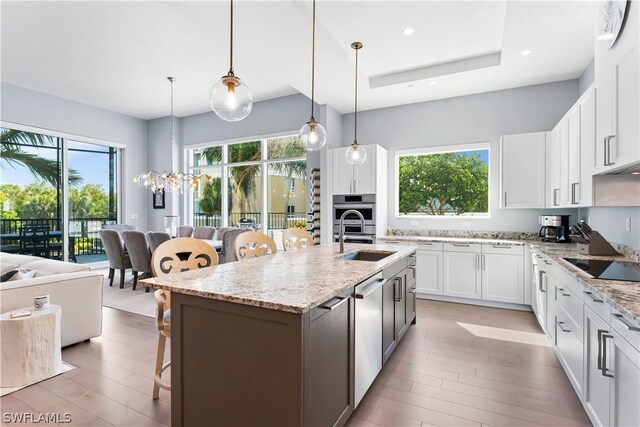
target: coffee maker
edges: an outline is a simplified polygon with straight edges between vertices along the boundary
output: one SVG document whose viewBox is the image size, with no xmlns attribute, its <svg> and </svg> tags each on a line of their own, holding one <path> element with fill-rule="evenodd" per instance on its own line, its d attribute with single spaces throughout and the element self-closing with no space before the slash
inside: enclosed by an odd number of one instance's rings
<svg viewBox="0 0 640 427">
<path fill-rule="evenodd" d="M 570 215 L 543 215 L 539 217 L 539 222 L 541 226 L 539 233 L 539 237 L 541 237 L 543 242 L 564 243 L 570 243 L 569 233 L 570 233 L 569 221 Z"/>
</svg>

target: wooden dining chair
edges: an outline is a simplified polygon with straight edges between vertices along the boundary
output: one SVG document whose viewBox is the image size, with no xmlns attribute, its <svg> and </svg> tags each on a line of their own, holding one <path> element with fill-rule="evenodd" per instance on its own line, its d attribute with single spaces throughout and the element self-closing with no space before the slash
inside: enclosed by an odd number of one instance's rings
<svg viewBox="0 0 640 427">
<path fill-rule="evenodd" d="M 311 235 L 305 230 L 298 228 L 288 228 L 284 230 L 282 237 L 283 241 L 283 246 L 285 251 L 289 251 L 308 248 L 313 246 L 313 239 Z"/>
<path fill-rule="evenodd" d="M 207 243 L 199 239 L 188 237 L 171 239 L 163 243 L 153 252 L 151 264 L 154 275 L 159 276 L 177 273 L 218 265 L 218 256 L 216 251 Z M 162 373 L 170 366 L 171 362 L 164 363 L 164 355 L 166 343 L 166 339 L 171 337 L 170 298 L 170 292 L 163 290 L 156 290 L 155 295 L 157 306 L 157 325 L 159 333 L 154 380 L 153 399 L 158 399 L 160 389 L 171 390 L 171 385 L 162 381 Z"/>
<path fill-rule="evenodd" d="M 248 231 L 237 236 L 234 245 L 234 253 L 237 260 L 241 260 L 245 259 L 258 257 L 269 254 L 275 254 L 277 251 L 276 242 L 268 236 L 258 231 Z"/>
</svg>

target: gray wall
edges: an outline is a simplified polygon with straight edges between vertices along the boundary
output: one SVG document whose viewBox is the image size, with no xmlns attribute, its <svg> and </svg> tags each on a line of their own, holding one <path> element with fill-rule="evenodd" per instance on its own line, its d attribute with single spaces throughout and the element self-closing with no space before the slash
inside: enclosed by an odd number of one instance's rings
<svg viewBox="0 0 640 427">
<path fill-rule="evenodd" d="M 154 170 L 159 172 L 172 170 L 174 171 L 183 170 L 182 157 L 182 150 L 180 144 L 181 125 L 182 121 L 178 118 L 174 118 L 174 137 L 173 146 L 171 142 L 170 116 L 147 121 L 148 149 L 147 165 L 150 170 Z M 151 202 L 148 210 L 147 219 L 147 230 L 152 231 L 164 231 L 164 217 L 168 215 L 181 215 L 181 198 L 179 192 L 165 192 L 165 209 L 153 209 Z M 186 223 L 185 218 L 181 216 L 181 222 Z M 144 194 L 144 197 L 148 197 L 151 201 L 151 195 Z M 148 189 L 144 193 L 151 193 Z"/>
<path fill-rule="evenodd" d="M 134 185 L 133 177 L 147 168 L 147 133 L 146 122 L 143 120 L 69 100 L 1 82 L 1 98 L 0 119 L 7 122 L 25 125 L 47 130 L 61 132 L 123 144 L 125 146 L 123 166 L 123 193 L 121 196 L 124 222 L 137 225 L 142 230 L 146 229 L 147 208 L 151 199 Z M 131 217 L 137 215 L 137 220 Z"/>
<path fill-rule="evenodd" d="M 181 140 L 185 147 L 190 145 L 218 141 L 222 141 L 253 137 L 289 131 L 298 131 L 310 118 L 310 106 L 309 99 L 302 94 L 298 94 L 255 103 L 250 115 L 241 121 L 233 123 L 224 121 L 217 117 L 213 111 L 182 118 Z M 316 114 L 320 114 L 319 107 Z"/>
<path fill-rule="evenodd" d="M 587 66 L 582 73 L 578 80 L 579 88 L 579 96 L 581 96 L 595 80 L 595 63 L 593 59 Z"/>
<path fill-rule="evenodd" d="M 499 210 L 499 139 L 502 135 L 551 130 L 576 101 L 578 97 L 578 80 L 558 82 L 401 106 L 367 111 L 359 114 L 358 129 L 358 139 L 360 144 L 378 144 L 389 150 L 389 204 L 388 209 L 389 227 L 399 228 L 471 230 L 533 231 L 538 229 L 537 217 L 547 210 Z M 490 219 L 434 218 L 415 219 L 395 218 L 395 201 L 394 150 L 471 143 L 486 141 L 491 142 L 490 169 Z M 353 114 L 343 116 L 343 145 L 347 145 L 353 132 Z M 554 210 L 554 212 L 571 214 L 577 219 L 577 209 Z M 471 227 L 463 227 L 463 222 L 469 222 Z M 418 225 L 411 225 L 414 220 Z"/>
<path fill-rule="evenodd" d="M 580 210 L 580 218 L 588 222 L 592 228 L 600 232 L 607 240 L 636 248 L 640 248 L 640 207 L 592 207 Z M 631 219 L 631 227 L 630 231 L 626 231 L 625 221 L 627 217 Z"/>
</svg>

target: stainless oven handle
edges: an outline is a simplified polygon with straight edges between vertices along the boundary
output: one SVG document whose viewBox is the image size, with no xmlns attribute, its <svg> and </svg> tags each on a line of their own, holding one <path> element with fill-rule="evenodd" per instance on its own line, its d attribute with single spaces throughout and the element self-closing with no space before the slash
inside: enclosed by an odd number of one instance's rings
<svg viewBox="0 0 640 427">
<path fill-rule="evenodd" d="M 340 204 L 334 204 L 334 209 L 374 209 L 376 205 L 372 204 L 367 204 L 347 203 L 344 203 Z"/>
</svg>

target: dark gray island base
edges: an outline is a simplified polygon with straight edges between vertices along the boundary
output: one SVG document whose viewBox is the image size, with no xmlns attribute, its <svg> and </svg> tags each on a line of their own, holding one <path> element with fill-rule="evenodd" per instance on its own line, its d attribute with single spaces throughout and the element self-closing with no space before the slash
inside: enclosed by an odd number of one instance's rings
<svg viewBox="0 0 640 427">
<path fill-rule="evenodd" d="M 171 303 L 172 334 L 171 341 L 172 426 L 230 425 L 255 426 L 321 426 L 344 425 L 354 409 L 356 310 L 355 286 L 376 274 L 382 298 L 382 348 L 379 355 L 386 361 L 410 325 L 415 322 L 415 251 L 412 247 L 400 248 L 383 245 L 349 246 L 346 253 L 358 249 L 395 252 L 379 262 L 343 260 L 333 244 L 309 249 L 305 255 L 287 253 L 224 265 L 204 270 L 179 274 L 172 278 L 184 277 L 184 281 L 167 281 L 161 277 L 145 281 L 146 285 L 172 290 Z M 234 290 L 225 285 L 225 294 L 201 284 L 209 280 L 232 280 L 241 276 L 267 277 L 263 283 L 236 282 Z M 290 297 L 266 298 L 270 288 L 287 288 Z M 280 287 L 271 273 L 280 271 L 282 281 Z M 325 300 L 317 300 L 322 293 L 327 293 Z M 253 272 L 244 274 L 240 270 L 246 269 Z"/>
</svg>

